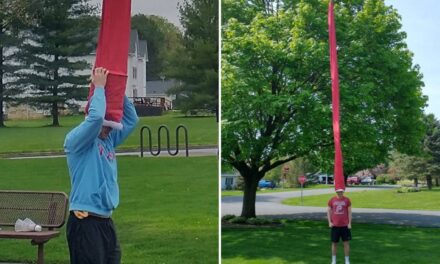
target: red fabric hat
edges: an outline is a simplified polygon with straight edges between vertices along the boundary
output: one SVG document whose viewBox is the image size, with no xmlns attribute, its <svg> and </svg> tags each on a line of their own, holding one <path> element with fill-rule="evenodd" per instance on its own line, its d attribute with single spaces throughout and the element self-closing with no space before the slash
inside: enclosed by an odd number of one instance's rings
<svg viewBox="0 0 440 264">
<path fill-rule="evenodd" d="M 343 172 L 343 159 L 341 146 L 340 131 L 339 92 L 339 85 L 338 70 L 336 33 L 334 14 L 334 5 L 333 0 L 329 1 L 328 14 L 329 43 L 330 51 L 330 68 L 331 72 L 332 94 L 332 112 L 333 130 L 335 150 L 334 175 L 335 189 L 336 191 L 341 190 L 345 190 L 345 184 Z"/>
<path fill-rule="evenodd" d="M 121 121 L 123 114 L 123 104 L 127 78 L 127 66 L 130 37 L 131 0 L 103 0 L 102 17 L 97 47 L 96 54 L 96 60 L 93 69 L 100 67 L 106 68 L 109 72 L 107 79 L 105 91 L 106 97 L 106 111 L 105 120 L 103 125 L 118 129 L 122 129 Z M 87 115 L 91 96 L 92 96 L 95 88 L 92 83 L 89 91 L 88 102 L 85 110 Z"/>
</svg>

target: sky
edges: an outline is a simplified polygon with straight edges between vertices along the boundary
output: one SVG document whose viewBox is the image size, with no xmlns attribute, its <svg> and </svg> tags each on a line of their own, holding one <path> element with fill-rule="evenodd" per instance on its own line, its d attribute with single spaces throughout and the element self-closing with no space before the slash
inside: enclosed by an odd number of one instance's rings
<svg viewBox="0 0 440 264">
<path fill-rule="evenodd" d="M 440 26 L 439 28 L 440 20 L 439 12 L 440 10 L 440 0 L 385 0 L 385 3 L 392 6 L 397 9 L 402 19 L 402 30 L 407 33 L 407 43 L 409 50 L 414 52 L 413 63 L 420 65 L 424 83 L 423 93 L 429 97 L 428 106 L 424 112 L 428 114 L 433 113 L 437 119 L 440 119 Z"/>
<path fill-rule="evenodd" d="M 177 7 L 179 0 L 131 0 L 132 4 L 132 14 L 139 14 L 139 13 L 147 15 L 156 15 L 164 17 L 168 19 L 172 23 L 180 27 L 179 17 L 179 13 Z M 91 0 L 91 3 L 96 4 L 101 4 L 103 0 Z"/>
</svg>

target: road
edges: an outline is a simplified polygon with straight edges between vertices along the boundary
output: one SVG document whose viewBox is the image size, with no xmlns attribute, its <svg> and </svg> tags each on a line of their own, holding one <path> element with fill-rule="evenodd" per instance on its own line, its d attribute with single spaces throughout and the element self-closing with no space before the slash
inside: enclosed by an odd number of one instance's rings
<svg viewBox="0 0 440 264">
<path fill-rule="evenodd" d="M 366 223 L 389 224 L 428 227 L 440 227 L 440 211 L 406 210 L 382 209 L 373 209 L 357 208 L 353 207 L 353 223 Z M 284 199 L 296 197 L 300 197 L 301 191 L 291 191 L 289 192 L 257 194 L 256 211 L 258 216 L 274 218 L 305 219 L 321 220 L 326 219 L 326 206 L 321 207 L 301 206 L 291 206 L 280 204 Z M 229 196 L 227 197 L 222 197 L 222 216 L 228 214 L 240 215 L 242 206 L 242 196 Z M 317 189 L 313 190 L 305 190 L 303 194 L 307 196 L 334 193 L 334 189 Z M 354 188 L 347 188 L 347 192 L 372 191 L 383 190 L 383 187 L 358 187 Z"/>
</svg>

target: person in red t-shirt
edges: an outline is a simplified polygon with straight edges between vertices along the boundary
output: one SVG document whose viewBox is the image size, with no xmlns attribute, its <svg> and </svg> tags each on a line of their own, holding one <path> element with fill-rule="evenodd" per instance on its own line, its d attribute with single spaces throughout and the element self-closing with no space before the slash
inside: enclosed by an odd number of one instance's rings
<svg viewBox="0 0 440 264">
<path fill-rule="evenodd" d="M 351 219 L 352 221 L 351 203 L 350 199 L 344 196 L 344 191 L 345 190 L 341 189 L 336 190 L 337 195 L 329 200 L 327 214 L 329 226 L 331 229 L 332 253 L 332 264 L 336 264 L 337 246 L 341 238 L 344 244 L 345 264 L 349 264 L 349 242 L 351 239 Z"/>
</svg>

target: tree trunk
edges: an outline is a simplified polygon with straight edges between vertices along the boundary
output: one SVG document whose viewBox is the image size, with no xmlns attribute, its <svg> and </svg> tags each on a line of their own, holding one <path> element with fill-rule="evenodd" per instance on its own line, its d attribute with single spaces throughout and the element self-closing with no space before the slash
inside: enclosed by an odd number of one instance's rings
<svg viewBox="0 0 440 264">
<path fill-rule="evenodd" d="M 219 102 L 217 102 L 216 108 L 215 112 L 216 111 L 215 115 L 216 113 L 216 122 L 219 123 Z"/>
<path fill-rule="evenodd" d="M 53 102 L 52 105 L 52 111 L 51 109 L 52 114 L 53 122 L 52 126 L 59 126 L 59 120 L 58 107 L 57 102 Z"/>
<path fill-rule="evenodd" d="M 418 187 L 418 178 L 414 178 L 414 183 L 415 187 Z"/>
<path fill-rule="evenodd" d="M 427 186 L 429 190 L 431 190 L 433 185 L 432 180 L 432 175 L 431 177 L 430 175 L 426 177 L 427 182 Z"/>
<path fill-rule="evenodd" d="M 258 178 L 256 174 L 249 173 L 249 175 L 242 175 L 244 179 L 244 189 L 243 204 L 241 216 L 243 217 L 250 218 L 256 217 L 255 205 L 256 201 L 256 193 L 258 185 Z"/>
<path fill-rule="evenodd" d="M 439 178 L 437 177 L 435 177 L 435 186 L 438 186 L 436 187 L 440 186 L 439 183 Z"/>
<path fill-rule="evenodd" d="M 58 79 L 58 69 L 55 69 L 53 79 L 54 77 L 53 96 L 54 98 L 52 104 L 52 114 L 53 122 L 52 126 L 59 126 L 59 119 L 58 106 L 57 91 L 58 85 L 56 84 Z M 58 55 L 55 55 L 54 59 L 54 63 L 58 61 Z"/>
</svg>

